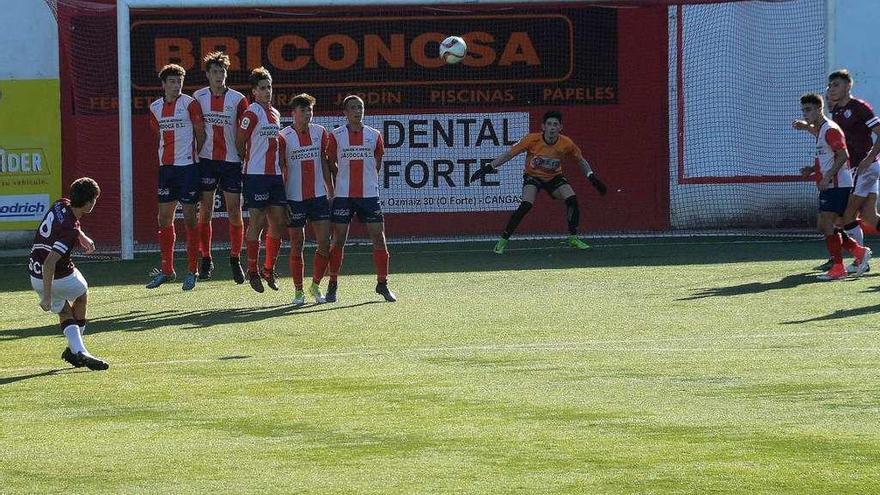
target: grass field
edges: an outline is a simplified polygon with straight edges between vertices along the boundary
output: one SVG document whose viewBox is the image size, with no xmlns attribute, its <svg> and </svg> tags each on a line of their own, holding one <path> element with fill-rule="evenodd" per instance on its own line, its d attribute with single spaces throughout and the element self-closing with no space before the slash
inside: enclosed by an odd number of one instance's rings
<svg viewBox="0 0 880 495">
<path fill-rule="evenodd" d="M 810 268 L 825 257 L 822 242 L 765 238 L 599 240 L 591 251 L 567 250 L 554 241 L 514 242 L 505 256 L 491 254 L 491 243 L 392 246 L 392 286 L 401 301 L 387 305 L 373 291 L 372 260 L 367 248 L 348 249 L 337 304 L 293 308 L 291 280 L 285 277 L 281 292 L 260 294 L 232 283 L 221 252 L 215 278 L 184 294 L 177 283 L 150 292 L 142 288 L 156 255 L 132 261 L 79 264 L 91 286 L 87 346 L 112 364 L 106 373 L 68 369 L 58 356 L 65 345 L 54 316 L 39 311 L 23 266 L 2 265 L 3 310 L 0 319 L 0 493 L 732 493 L 863 494 L 880 492 L 880 276 L 828 283 L 815 282 Z"/>
</svg>

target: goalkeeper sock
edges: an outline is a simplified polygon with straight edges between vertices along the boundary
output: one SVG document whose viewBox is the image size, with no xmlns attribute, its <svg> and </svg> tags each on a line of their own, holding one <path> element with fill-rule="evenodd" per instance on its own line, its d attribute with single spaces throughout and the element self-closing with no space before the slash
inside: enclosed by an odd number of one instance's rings
<svg viewBox="0 0 880 495">
<path fill-rule="evenodd" d="M 573 195 L 565 200 L 567 211 L 566 215 L 568 224 L 569 234 L 572 235 L 577 235 L 577 230 L 579 223 L 579 211 L 577 197 Z"/>
<path fill-rule="evenodd" d="M 505 239 L 509 239 L 525 215 L 529 212 L 533 205 L 531 202 L 526 201 L 522 201 L 516 211 L 512 215 L 502 233 L 502 237 Z"/>
</svg>

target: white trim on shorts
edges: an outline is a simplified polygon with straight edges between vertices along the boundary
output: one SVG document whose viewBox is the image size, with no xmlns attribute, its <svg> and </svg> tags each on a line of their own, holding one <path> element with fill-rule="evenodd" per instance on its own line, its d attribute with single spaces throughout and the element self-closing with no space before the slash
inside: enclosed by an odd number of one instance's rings
<svg viewBox="0 0 880 495">
<path fill-rule="evenodd" d="M 871 194 L 878 194 L 878 179 L 880 179 L 880 162 L 874 161 L 865 172 L 858 174 L 856 180 L 856 184 L 851 194 L 860 197 L 867 197 Z"/>
<path fill-rule="evenodd" d="M 87 292 L 88 286 L 87 282 L 78 269 L 74 268 L 73 273 L 60 279 L 55 279 L 52 284 L 52 298 L 51 311 L 56 314 L 61 312 L 66 302 L 72 302 Z M 37 293 L 41 300 L 43 295 L 43 280 L 31 276 L 32 287 Z"/>
</svg>

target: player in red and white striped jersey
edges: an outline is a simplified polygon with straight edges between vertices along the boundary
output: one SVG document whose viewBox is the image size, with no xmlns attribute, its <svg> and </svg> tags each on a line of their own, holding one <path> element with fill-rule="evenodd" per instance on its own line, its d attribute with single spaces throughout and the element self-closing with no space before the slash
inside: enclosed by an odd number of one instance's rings
<svg viewBox="0 0 880 495">
<path fill-rule="evenodd" d="M 311 123 L 315 98 L 308 94 L 299 94 L 292 99 L 294 124 L 281 130 L 279 142 L 281 149 L 280 155 L 285 173 L 286 194 L 290 211 L 288 230 L 291 241 L 291 249 L 289 259 L 291 274 L 295 285 L 294 305 L 302 305 L 305 301 L 303 286 L 303 246 L 306 221 L 310 222 L 318 245 L 314 257 L 312 282 L 309 291 L 317 304 L 325 302 L 319 286 L 329 261 L 330 227 L 330 208 L 328 198 L 333 196 L 333 185 L 327 155 L 329 135 L 323 127 Z"/>
<path fill-rule="evenodd" d="M 245 282 L 239 258 L 243 241 L 243 225 L 241 209 L 241 160 L 235 144 L 236 130 L 248 106 L 248 100 L 243 94 L 226 86 L 227 72 L 230 65 L 230 57 L 222 52 L 211 52 L 203 58 L 209 86 L 196 91 L 192 96 L 199 102 L 205 120 L 206 140 L 199 155 L 199 167 L 201 175 L 201 197 L 199 211 L 200 250 L 202 259 L 199 274 L 200 279 L 212 278 L 213 266 L 211 253 L 212 233 L 212 220 L 216 192 L 218 188 L 223 192 L 229 222 L 230 264 L 234 280 L 239 284 Z"/>
<path fill-rule="evenodd" d="M 70 188 L 69 199 L 63 198 L 55 202 L 46 214 L 36 231 L 28 265 L 32 287 L 40 297 L 40 308 L 44 311 L 50 311 L 59 315 L 62 332 L 68 340 L 68 346 L 60 357 L 75 367 L 85 366 L 92 370 L 105 370 L 110 366 L 102 360 L 91 355 L 83 343 L 82 335 L 85 328 L 88 297 L 88 283 L 69 258 L 76 245 L 82 247 L 87 254 L 95 250 L 94 242 L 81 231 L 79 219 L 93 211 L 100 193 L 99 185 L 92 178 L 84 177 L 74 181 Z"/>
<path fill-rule="evenodd" d="M 270 73 L 262 66 L 251 71 L 249 78 L 254 101 L 244 113 L 237 132 L 236 144 L 239 154 L 244 160 L 244 172 L 243 194 L 250 218 L 246 235 L 248 263 L 247 268 L 250 285 L 257 292 L 264 292 L 261 278 L 265 279 L 270 288 L 278 290 L 275 271 L 275 264 L 280 247 L 282 234 L 287 221 L 287 209 L 285 189 L 280 163 L 278 136 L 280 129 L 280 113 L 271 105 L 272 93 L 272 81 Z M 260 235 L 268 219 L 265 264 L 259 272 L 257 268 L 260 245 Z"/>
<path fill-rule="evenodd" d="M 806 122 L 818 130 L 816 138 L 816 155 L 814 167 L 805 167 L 801 172 L 807 175 L 815 171 L 817 175 L 817 186 L 819 190 L 819 212 L 817 222 L 818 228 L 825 236 L 826 244 L 833 263 L 831 269 L 819 278 L 823 280 L 837 280 L 847 277 L 847 271 L 842 262 L 842 249 L 845 248 L 855 256 L 858 268 L 857 275 L 862 274 L 871 255 L 870 251 L 848 236 L 841 236 L 840 232 L 835 230 L 836 219 L 844 213 L 853 184 L 853 179 L 848 162 L 849 157 L 843 133 L 837 124 L 826 118 L 823 111 L 824 103 L 822 97 L 817 94 L 806 94 L 800 100 L 803 115 Z"/>
<path fill-rule="evenodd" d="M 379 202 L 378 173 L 381 167 L 384 145 L 381 132 L 363 124 L 364 101 L 356 95 L 349 95 L 342 101 L 347 124 L 332 131 L 327 152 L 331 167 L 336 169 L 335 194 L 331 210 L 331 221 L 333 225 L 333 243 L 330 251 L 329 270 L 330 280 L 325 298 L 327 302 L 336 302 L 337 278 L 342 262 L 345 244 L 352 216 L 357 215 L 360 221 L 366 224 L 373 246 L 373 257 L 377 275 L 376 292 L 390 302 L 396 301 L 396 297 L 388 288 L 387 282 L 389 259 L 384 230 L 384 221 Z"/>
<path fill-rule="evenodd" d="M 199 238 L 197 228 L 196 204 L 199 200 L 200 180 L 198 165 L 198 155 L 205 141 L 205 133 L 202 112 L 198 102 L 190 96 L 181 93 L 186 72 L 180 65 L 170 64 L 163 67 L 159 74 L 165 96 L 150 104 L 150 118 L 151 126 L 158 136 L 159 180 L 158 195 L 158 231 L 162 261 L 161 268 L 154 271 L 154 278 L 146 287 L 151 289 L 175 278 L 173 258 L 175 238 L 174 217 L 177 203 L 181 202 L 187 235 L 188 273 L 183 282 L 183 290 L 191 290 L 196 285 L 199 253 Z"/>
</svg>

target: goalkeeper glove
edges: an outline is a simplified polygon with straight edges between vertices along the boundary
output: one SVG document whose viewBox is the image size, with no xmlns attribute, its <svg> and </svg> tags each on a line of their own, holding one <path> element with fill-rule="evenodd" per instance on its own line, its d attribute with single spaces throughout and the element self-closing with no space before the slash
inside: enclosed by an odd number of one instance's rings
<svg viewBox="0 0 880 495">
<path fill-rule="evenodd" d="M 475 172 L 473 174 L 470 179 L 471 182 L 474 182 L 483 177 L 488 173 L 495 170 L 489 163 L 485 163 Z"/>
<path fill-rule="evenodd" d="M 590 173 L 587 178 L 595 189 L 599 192 L 600 195 L 605 195 L 607 191 L 607 188 L 603 182 L 597 177 L 595 173 Z"/>
</svg>

